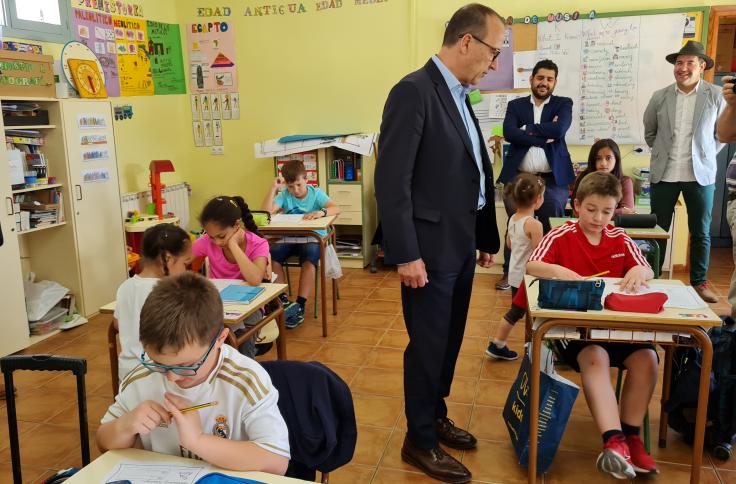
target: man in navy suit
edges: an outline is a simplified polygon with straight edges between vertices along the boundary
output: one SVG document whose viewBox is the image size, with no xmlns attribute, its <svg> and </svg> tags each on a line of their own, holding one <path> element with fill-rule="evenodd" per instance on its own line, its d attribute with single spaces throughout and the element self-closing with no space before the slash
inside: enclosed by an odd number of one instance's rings
<svg viewBox="0 0 736 484">
<path fill-rule="evenodd" d="M 455 12 L 446 27 L 442 48 L 420 69 L 406 76 L 392 88 L 384 108 L 375 175 L 375 190 L 383 231 L 383 245 L 386 261 L 399 265 L 403 311 L 409 342 L 404 354 L 404 387 L 407 434 L 401 451 L 402 459 L 438 480 L 455 483 L 469 482 L 472 476 L 466 467 L 442 448 L 439 443 L 458 449 L 470 449 L 476 446 L 476 439 L 468 432 L 455 426 L 448 417 L 445 399 L 449 393 L 464 332 L 471 294 L 477 250 L 479 266 L 490 267 L 500 244 L 495 218 L 493 174 L 478 123 L 467 97 L 471 85 L 476 84 L 490 71 L 496 69 L 496 61 L 503 43 L 505 26 L 501 17 L 491 9 L 481 4 L 469 4 Z"/>
<path fill-rule="evenodd" d="M 574 182 L 575 177 L 569 152 L 565 140 L 565 135 L 571 124 L 573 103 L 571 98 L 552 96 L 557 80 L 558 66 L 550 60 L 542 60 L 535 65 L 530 80 L 532 94 L 528 97 L 516 99 L 508 103 L 506 114 L 503 125 L 503 136 L 510 144 L 498 181 L 507 184 L 518 174 L 524 172 L 538 174 L 545 182 L 546 186 L 544 204 L 534 213 L 542 224 L 545 233 L 550 230 L 549 217 L 563 217 L 569 194 L 569 185 Z M 509 288 L 506 278 L 510 256 L 510 248 L 504 247 L 504 277 L 497 283 L 496 288 L 504 290 Z M 504 197 L 504 204 L 509 218 L 515 211 L 512 201 Z"/>
</svg>

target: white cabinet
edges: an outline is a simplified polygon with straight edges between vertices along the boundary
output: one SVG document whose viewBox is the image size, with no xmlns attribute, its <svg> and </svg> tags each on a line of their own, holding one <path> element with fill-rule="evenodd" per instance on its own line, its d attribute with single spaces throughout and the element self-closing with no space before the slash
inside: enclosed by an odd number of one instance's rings
<svg viewBox="0 0 736 484">
<path fill-rule="evenodd" d="M 0 300 L 4 318 L 1 323 L 0 355 L 6 355 L 29 345 L 28 325 L 23 292 L 23 277 L 30 272 L 36 273 L 36 280 L 53 280 L 68 288 L 75 297 L 78 311 L 86 316 L 96 313 L 101 306 L 114 299 L 117 287 L 127 276 L 127 267 L 111 107 L 109 101 L 38 99 L 30 100 L 49 112 L 49 125 L 39 128 L 46 141 L 40 150 L 46 157 L 50 176 L 54 176 L 63 200 L 64 222 L 32 231 L 18 232 L 11 202 L 19 194 L 11 190 L 7 168 L 0 169 L 0 196 L 5 200 L 0 219 L 5 240 L 0 249 L 0 266 L 2 270 L 2 288 Z M 93 128 L 80 128 L 81 118 L 94 118 L 98 120 Z M 105 175 L 104 180 L 92 181 L 89 170 Z M 94 135 L 97 141 L 104 139 L 104 144 L 83 144 L 90 141 L 89 135 Z M 6 159 L 5 143 L 0 143 L 0 159 Z M 18 101 L 23 99 L 2 97 L 3 102 Z M 97 150 L 97 159 L 83 154 Z"/>
</svg>

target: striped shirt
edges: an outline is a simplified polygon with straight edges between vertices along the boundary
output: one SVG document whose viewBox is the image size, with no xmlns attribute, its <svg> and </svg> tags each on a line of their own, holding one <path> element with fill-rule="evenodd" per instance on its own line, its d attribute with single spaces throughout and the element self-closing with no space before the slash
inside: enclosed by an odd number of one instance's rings
<svg viewBox="0 0 736 484">
<path fill-rule="evenodd" d="M 217 401 L 218 405 L 198 410 L 203 433 L 240 441 L 250 441 L 275 454 L 290 458 L 290 452 L 287 427 L 278 407 L 278 391 L 272 384 L 269 376 L 259 364 L 228 345 L 222 345 L 217 365 L 205 381 L 192 388 L 181 388 L 167 379 L 164 373 L 151 372 L 142 365 L 136 366 L 122 381 L 119 393 L 100 423 L 108 423 L 131 411 L 144 401 L 151 400 L 163 405 L 164 392 L 170 392 L 190 400 L 193 405 Z M 141 437 L 144 449 L 164 454 L 194 458 L 199 458 L 180 445 L 176 424 L 172 422 L 167 428 L 159 427 Z"/>
<path fill-rule="evenodd" d="M 602 237 L 598 245 L 591 244 L 576 221 L 569 221 L 547 233 L 531 255 L 529 261 L 539 261 L 562 266 L 574 271 L 581 276 L 587 276 L 606 271 L 611 271 L 606 277 L 623 277 L 629 269 L 638 265 L 650 267 L 647 261 L 634 241 L 625 233 L 624 229 L 609 225 L 603 229 Z"/>
</svg>

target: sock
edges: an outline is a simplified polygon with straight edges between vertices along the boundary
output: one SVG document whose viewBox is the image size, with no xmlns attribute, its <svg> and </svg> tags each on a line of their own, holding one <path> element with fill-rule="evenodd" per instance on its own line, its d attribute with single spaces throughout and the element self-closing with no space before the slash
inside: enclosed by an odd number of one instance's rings
<svg viewBox="0 0 736 484">
<path fill-rule="evenodd" d="M 494 344 L 499 348 L 503 348 L 506 346 L 507 342 L 506 340 L 501 340 L 493 338 L 493 344 Z"/>
<path fill-rule="evenodd" d="M 640 428 L 639 426 L 635 426 L 629 425 L 621 421 L 621 425 L 623 434 L 626 436 L 634 435 L 638 436 L 640 432 Z"/>
<path fill-rule="evenodd" d="M 622 435 L 623 437 L 624 433 L 621 430 L 615 429 L 604 432 L 602 435 L 604 445 L 611 437 L 618 435 Z"/>
<path fill-rule="evenodd" d="M 296 301 L 302 308 L 304 308 L 306 304 L 307 300 L 306 298 L 299 296 Z"/>
</svg>

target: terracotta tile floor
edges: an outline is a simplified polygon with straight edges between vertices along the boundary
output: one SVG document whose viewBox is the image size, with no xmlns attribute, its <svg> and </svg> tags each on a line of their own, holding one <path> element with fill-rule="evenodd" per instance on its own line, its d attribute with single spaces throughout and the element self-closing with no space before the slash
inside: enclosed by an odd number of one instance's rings
<svg viewBox="0 0 736 484">
<path fill-rule="evenodd" d="M 348 382 L 353 392 L 359 430 L 358 444 L 353 461 L 331 475 L 332 484 L 435 482 L 401 461 L 400 450 L 406 428 L 402 394 L 402 351 L 407 341 L 399 299 L 399 281 L 396 273 L 386 270 L 371 275 L 367 270 L 346 270 L 340 285 L 339 315 L 329 317 L 329 337 L 322 339 L 320 322 L 309 315 L 304 325 L 287 332 L 289 356 L 293 359 L 319 360 L 331 367 Z M 510 386 L 518 370 L 518 362 L 494 362 L 482 355 L 488 340 L 496 331 L 497 323 L 510 303 L 510 293 L 495 291 L 493 285 L 498 276 L 478 275 L 475 280 L 468 325 L 448 406 L 451 418 L 460 425 L 473 431 L 480 441 L 475 451 L 451 451 L 471 469 L 476 482 L 503 483 L 526 483 L 525 472 L 518 465 L 501 417 L 501 410 Z M 51 470 L 81 463 L 74 380 L 72 376 L 24 372 L 16 374 L 24 482 L 37 482 L 51 474 Z M 93 437 L 102 415 L 112 399 L 106 341 L 106 329 L 111 317 L 98 315 L 85 325 L 50 338 L 28 349 L 25 353 L 48 353 L 86 357 L 90 369 L 86 378 L 90 433 Z M 595 470 L 595 459 L 600 446 L 600 438 L 583 398 L 580 394 L 552 468 L 540 482 L 555 483 L 601 482 L 612 481 Z M 658 479 L 673 484 L 689 482 L 689 448 L 670 430 L 666 449 L 655 448 L 653 452 L 662 473 Z M 729 312 L 726 296 L 733 266 L 729 249 L 715 249 L 709 276 L 721 298 L 713 307 L 720 315 Z M 702 471 L 703 483 L 736 483 L 736 458 L 726 463 L 715 462 L 706 453 Z M 10 456 L 4 403 L 0 415 L 0 482 L 11 482 Z M 658 387 L 650 409 L 652 435 L 657 435 L 659 418 Z M 513 331 L 510 343 L 513 349 L 521 350 L 524 330 L 521 326 Z M 564 371 L 565 376 L 579 383 L 579 375 Z M 92 457 L 100 455 L 92 444 Z M 686 282 L 687 274 L 676 274 Z M 273 350 L 266 358 L 276 357 Z"/>
</svg>

